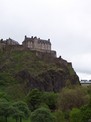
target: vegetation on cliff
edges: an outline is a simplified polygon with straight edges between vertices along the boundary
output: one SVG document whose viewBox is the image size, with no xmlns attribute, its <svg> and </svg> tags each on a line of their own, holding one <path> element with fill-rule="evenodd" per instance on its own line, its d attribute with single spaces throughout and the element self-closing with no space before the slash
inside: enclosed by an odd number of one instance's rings
<svg viewBox="0 0 91 122">
<path fill-rule="evenodd" d="M 37 88 L 44 91 L 52 91 L 57 92 L 64 87 L 68 85 L 70 85 L 79 84 L 79 80 L 78 77 L 72 67 L 71 64 L 61 58 L 55 58 L 51 56 L 47 53 L 39 53 L 35 51 L 24 50 L 20 51 L 16 50 L 9 50 L 9 49 L 0 52 L 0 89 L 1 91 L 5 91 L 11 96 L 9 97 L 14 97 L 16 99 L 24 97 L 32 88 Z"/>
</svg>

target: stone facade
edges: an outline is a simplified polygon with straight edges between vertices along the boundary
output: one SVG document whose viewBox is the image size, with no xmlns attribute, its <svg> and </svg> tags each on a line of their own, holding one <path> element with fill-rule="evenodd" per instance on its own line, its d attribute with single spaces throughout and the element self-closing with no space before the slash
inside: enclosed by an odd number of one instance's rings
<svg viewBox="0 0 91 122">
<path fill-rule="evenodd" d="M 32 50 L 42 51 L 46 52 L 46 51 L 50 52 L 51 50 L 51 44 L 50 39 L 46 40 L 45 40 L 35 37 L 32 36 L 31 38 L 28 38 L 26 35 L 25 38 L 23 42 L 22 43 L 23 46 L 26 47 L 27 47 Z"/>
<path fill-rule="evenodd" d="M 25 38 L 23 42 L 22 41 L 22 45 L 21 45 L 16 41 L 10 38 L 5 40 L 1 39 L 0 42 L 0 50 L 9 50 L 7 49 L 14 50 L 27 50 L 36 51 L 37 53 L 35 54 L 39 55 L 41 53 L 47 53 L 51 55 L 49 56 L 56 57 L 56 51 L 51 50 L 51 44 L 50 39 L 46 40 L 41 39 L 36 37 L 33 37 L 33 36 L 30 38 L 26 36 L 25 37 Z"/>
</svg>

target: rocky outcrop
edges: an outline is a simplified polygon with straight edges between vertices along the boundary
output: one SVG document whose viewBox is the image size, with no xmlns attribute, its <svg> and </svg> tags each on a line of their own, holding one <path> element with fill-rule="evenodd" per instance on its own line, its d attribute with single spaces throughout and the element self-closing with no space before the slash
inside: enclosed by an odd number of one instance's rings
<svg viewBox="0 0 91 122">
<path fill-rule="evenodd" d="M 16 75 L 18 80 L 22 82 L 20 83 L 25 82 L 26 82 L 25 88 L 27 89 L 25 90 L 29 90 L 28 91 L 34 88 L 37 88 L 44 91 L 52 91 L 57 92 L 59 91 L 64 87 L 68 85 L 74 85 L 79 84 L 79 79 L 75 72 L 74 73 L 72 76 L 69 71 L 69 70 L 66 69 L 66 71 L 64 70 L 60 70 L 61 69 L 57 70 L 49 70 L 40 74 L 39 75 L 35 77 L 31 75 L 28 71 L 24 70 L 20 72 Z"/>
<path fill-rule="evenodd" d="M 72 64 L 61 58 L 61 56 L 58 58 L 52 56 L 52 54 L 40 52 L 27 50 L 15 50 L 11 51 L 8 49 L 5 51 L 0 53 L 0 80 L 6 84 L 8 84 L 8 87 L 4 86 L 6 90 L 10 85 L 14 90 L 15 85 L 19 84 L 22 87 L 20 88 L 25 90 L 24 92 L 28 93 L 30 89 L 37 88 L 44 91 L 52 91 L 57 92 L 63 88 L 64 87 L 70 85 L 79 84 L 79 79 L 76 73 L 72 67 Z"/>
</svg>

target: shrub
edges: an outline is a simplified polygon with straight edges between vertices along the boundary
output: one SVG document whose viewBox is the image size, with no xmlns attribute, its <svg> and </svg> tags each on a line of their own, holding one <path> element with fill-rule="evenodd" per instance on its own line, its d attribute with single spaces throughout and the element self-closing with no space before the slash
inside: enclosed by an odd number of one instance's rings
<svg viewBox="0 0 91 122">
<path fill-rule="evenodd" d="M 76 108 L 73 108 L 70 113 L 70 122 L 81 122 L 81 113 L 80 109 Z"/>
<path fill-rule="evenodd" d="M 36 109 L 33 113 L 32 111 L 31 118 L 31 122 L 55 122 L 55 117 L 50 113 L 52 112 L 48 111 L 50 110 L 42 107 L 38 109 Z"/>
<path fill-rule="evenodd" d="M 58 112 L 57 110 L 54 114 L 56 118 L 56 122 L 65 122 L 64 112 L 63 114 L 63 112 L 58 110 Z"/>
</svg>

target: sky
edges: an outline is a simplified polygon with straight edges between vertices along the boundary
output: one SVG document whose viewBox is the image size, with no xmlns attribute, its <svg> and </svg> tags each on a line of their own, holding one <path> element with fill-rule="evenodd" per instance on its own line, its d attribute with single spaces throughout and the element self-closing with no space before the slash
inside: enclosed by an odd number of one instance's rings
<svg viewBox="0 0 91 122">
<path fill-rule="evenodd" d="M 57 56 L 60 56 L 69 62 L 72 62 L 72 65 L 74 69 L 78 75 L 80 79 L 91 79 L 91 0 L 0 0 L 0 38 L 6 39 L 10 37 L 11 38 L 17 41 L 21 44 L 24 39 L 24 36 L 27 35 L 28 37 L 35 36 L 39 37 L 46 40 L 50 38 L 52 45 L 52 49 L 57 51 Z"/>
</svg>

